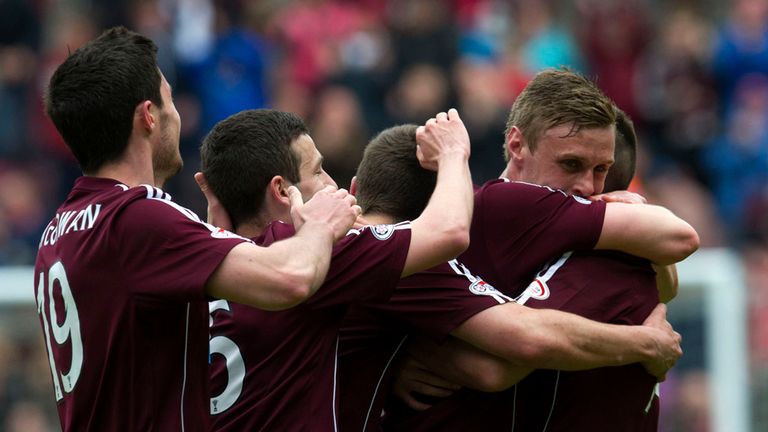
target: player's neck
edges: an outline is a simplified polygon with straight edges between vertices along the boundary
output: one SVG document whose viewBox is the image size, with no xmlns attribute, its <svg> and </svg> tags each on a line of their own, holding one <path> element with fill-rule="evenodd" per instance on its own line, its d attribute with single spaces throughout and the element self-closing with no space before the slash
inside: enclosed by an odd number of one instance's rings
<svg viewBox="0 0 768 432">
<path fill-rule="evenodd" d="M 119 162 L 105 164 L 97 171 L 86 174 L 90 176 L 114 179 L 115 180 L 130 187 L 134 187 L 143 184 L 147 184 L 160 187 L 163 185 L 155 184 L 155 180 L 151 166 L 145 167 L 146 169 L 130 164 Z"/>
<path fill-rule="evenodd" d="M 143 184 L 147 184 L 159 187 L 163 184 L 156 184 L 156 180 L 152 162 L 152 155 L 151 148 L 144 142 L 136 142 L 130 141 L 122 156 L 117 160 L 104 163 L 97 171 L 87 174 L 96 177 L 110 178 L 118 181 L 130 187 L 134 187 Z"/>
<path fill-rule="evenodd" d="M 503 171 L 500 175 L 499 178 L 504 178 L 513 181 L 518 181 L 519 179 L 519 172 L 513 167 L 508 163 L 504 170 Z"/>
<path fill-rule="evenodd" d="M 235 232 L 239 235 L 243 237 L 251 239 L 260 236 L 263 232 L 266 227 L 267 226 L 255 221 L 250 222 L 242 223 L 238 225 Z"/>
<path fill-rule="evenodd" d="M 290 224 L 292 221 L 289 214 L 282 215 L 282 217 L 275 213 L 272 213 L 268 212 L 263 212 L 257 216 L 247 221 L 238 224 L 235 233 L 246 238 L 252 238 L 260 236 L 269 225 L 277 220 Z"/>
<path fill-rule="evenodd" d="M 398 223 L 397 222 L 394 217 L 387 215 L 379 213 L 367 213 L 362 215 L 362 219 L 366 220 L 366 223 L 371 225 L 388 224 Z"/>
</svg>

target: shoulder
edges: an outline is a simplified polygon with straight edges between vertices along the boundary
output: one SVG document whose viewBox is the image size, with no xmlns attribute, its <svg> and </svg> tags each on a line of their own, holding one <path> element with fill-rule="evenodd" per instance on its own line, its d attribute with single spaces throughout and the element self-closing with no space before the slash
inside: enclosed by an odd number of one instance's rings
<svg viewBox="0 0 768 432">
<path fill-rule="evenodd" d="M 217 228 L 201 220 L 195 212 L 173 201 L 170 195 L 159 188 L 148 185 L 141 185 L 125 190 L 124 202 L 116 216 L 116 224 L 125 230 L 132 231 L 137 231 L 147 234 L 159 234 L 167 237 L 199 232 L 207 234 L 214 238 L 237 238 L 238 236 L 225 230 Z"/>
<path fill-rule="evenodd" d="M 500 179 L 487 183 L 476 192 L 476 198 L 481 198 L 488 201 L 512 201 L 516 202 L 537 201 L 546 198 L 557 201 L 568 202 L 573 202 L 590 206 L 593 202 L 585 198 L 573 195 L 570 195 L 562 190 L 543 185 L 519 181 L 512 181 L 505 179 Z"/>
<path fill-rule="evenodd" d="M 141 185 L 127 190 L 126 193 L 132 198 L 126 209 L 127 211 L 136 212 L 143 212 L 149 214 L 154 214 L 159 216 L 178 217 L 200 223 L 203 221 L 192 211 L 180 205 L 173 201 L 170 195 L 159 188 L 148 185 Z"/>
</svg>

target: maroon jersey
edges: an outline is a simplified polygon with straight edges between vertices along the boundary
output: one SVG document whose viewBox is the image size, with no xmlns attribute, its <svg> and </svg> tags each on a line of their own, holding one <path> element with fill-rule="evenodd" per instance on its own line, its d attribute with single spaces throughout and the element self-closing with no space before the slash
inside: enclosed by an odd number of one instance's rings
<svg viewBox="0 0 768 432">
<path fill-rule="evenodd" d="M 332 431 L 337 429 L 336 392 L 336 377 L 339 327 L 349 305 L 354 302 L 384 300 L 390 297 L 402 273 L 410 243 L 410 223 L 379 225 L 352 231 L 334 247 L 331 263 L 324 283 L 309 300 L 290 310 L 275 312 L 264 311 L 237 304 L 220 301 L 211 303 L 212 398 L 210 404 L 214 430 L 239 431 Z M 271 225 L 255 243 L 266 245 L 293 235 L 293 227 L 278 222 Z"/>
<path fill-rule="evenodd" d="M 401 280 L 389 301 L 357 305 L 350 310 L 344 320 L 340 333 L 340 352 L 338 373 L 339 387 L 340 431 L 377 431 L 381 429 L 380 419 L 392 380 L 391 367 L 410 333 L 417 332 L 442 341 L 459 325 L 477 313 L 495 305 L 512 300 L 473 274 L 458 261 L 452 260 L 421 273 L 415 274 Z"/>
<path fill-rule="evenodd" d="M 543 264 L 570 250 L 591 250 L 597 242 L 601 233 L 606 204 L 602 201 L 594 202 L 543 186 L 500 179 L 488 182 L 475 191 L 475 204 L 470 234 L 471 242 L 469 248 L 458 258 L 474 271 L 482 275 L 485 280 L 506 294 L 516 295 L 529 283 Z"/>
<path fill-rule="evenodd" d="M 514 430 L 537 431 L 656 431 L 658 423 L 658 399 L 655 392 L 656 380 L 639 363 L 620 367 L 609 367 L 577 372 L 536 370 L 512 389 L 492 396 L 507 399 L 513 408 Z M 542 270 L 521 296 L 520 302 L 531 307 L 563 310 L 601 322 L 629 325 L 640 325 L 659 302 L 654 272 L 647 260 L 614 251 L 592 251 L 566 254 Z M 512 423 L 508 424 L 495 430 L 510 430 Z"/>
<path fill-rule="evenodd" d="M 131 188 L 106 178 L 81 177 L 43 232 L 35 265 L 35 295 L 50 365 L 59 416 L 63 431 L 132 431 L 207 430 L 207 300 L 204 288 L 207 279 L 233 247 L 246 240 L 203 223 L 190 211 L 172 202 L 162 190 L 147 185 Z"/>
<path fill-rule="evenodd" d="M 482 275 L 485 280 L 507 295 L 517 296 L 535 276 L 543 264 L 571 250 L 591 250 L 599 239 L 605 213 L 605 202 L 594 202 L 543 186 L 500 179 L 487 182 L 475 191 L 475 206 L 470 234 L 471 242 L 467 251 L 459 257 L 468 267 Z M 477 415 L 490 422 L 500 411 L 511 412 L 510 407 L 492 407 L 485 398 L 487 394 L 464 389 L 445 399 L 437 401 L 429 410 L 421 412 L 412 411 L 395 398 L 390 398 L 391 405 L 385 421 L 385 429 L 396 431 L 455 431 L 478 430 L 487 424 L 473 422 Z"/>
</svg>

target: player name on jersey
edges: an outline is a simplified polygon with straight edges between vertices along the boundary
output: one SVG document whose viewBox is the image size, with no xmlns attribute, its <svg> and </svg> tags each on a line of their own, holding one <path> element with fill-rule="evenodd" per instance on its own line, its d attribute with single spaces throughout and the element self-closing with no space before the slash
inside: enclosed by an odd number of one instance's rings
<svg viewBox="0 0 768 432">
<path fill-rule="evenodd" d="M 101 204 L 89 204 L 86 208 L 79 210 L 64 211 L 56 214 L 46 227 L 40 241 L 39 248 L 43 246 L 54 245 L 60 237 L 71 232 L 75 232 L 93 228 L 98 217 L 102 206 Z"/>
</svg>

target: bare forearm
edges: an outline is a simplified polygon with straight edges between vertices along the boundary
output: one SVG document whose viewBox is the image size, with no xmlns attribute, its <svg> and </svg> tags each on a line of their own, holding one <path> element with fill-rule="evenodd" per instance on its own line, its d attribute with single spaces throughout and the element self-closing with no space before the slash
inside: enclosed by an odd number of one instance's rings
<svg viewBox="0 0 768 432">
<path fill-rule="evenodd" d="M 436 265 L 456 257 L 469 246 L 469 227 L 471 223 L 473 207 L 473 193 L 467 155 L 461 152 L 454 151 L 441 156 L 436 186 L 428 205 L 419 217 L 412 222 L 412 238 L 408 261 L 403 275 L 408 275 Z"/>
<path fill-rule="evenodd" d="M 596 246 L 597 249 L 609 249 L 620 250 L 630 254 L 645 258 L 657 264 L 664 265 L 676 263 L 684 259 L 699 248 L 699 237 L 695 230 L 687 223 L 665 208 L 652 205 L 617 203 L 607 203 L 605 219 L 601 235 Z"/>
<path fill-rule="evenodd" d="M 647 360 L 654 355 L 654 343 L 649 330 L 636 326 L 621 326 L 598 323 L 572 314 L 551 310 L 535 310 L 518 304 L 510 303 L 487 309 L 468 320 L 454 331 L 454 335 L 517 366 L 529 368 L 545 368 L 569 370 L 578 370 L 627 364 Z"/>
<path fill-rule="evenodd" d="M 530 373 L 532 369 L 515 366 L 503 359 L 481 350 L 476 347 L 451 336 L 444 344 L 438 344 L 426 338 L 412 340 L 409 347 L 409 353 L 420 362 L 431 369 L 434 373 L 461 386 L 487 392 L 501 391 L 515 384 Z"/>
<path fill-rule="evenodd" d="M 225 299 L 266 310 L 282 310 L 299 304 L 312 295 L 323 282 L 328 269 L 334 237 L 332 232 L 326 225 L 315 222 L 307 222 L 295 236 L 275 243 L 266 248 L 244 243 L 233 248 L 210 278 L 206 286 L 206 292 L 212 297 Z"/>
<path fill-rule="evenodd" d="M 536 320 L 532 320 L 533 327 L 525 334 L 523 344 L 530 346 L 530 350 L 534 355 L 527 366 L 550 369 L 579 370 L 608 366 L 616 366 L 645 361 L 652 357 L 654 344 L 646 330 L 638 326 L 622 326 L 599 323 L 571 314 L 550 310 L 538 310 Z"/>
<path fill-rule="evenodd" d="M 290 238 L 290 244 L 283 244 L 281 253 L 285 260 L 286 272 L 297 275 L 305 280 L 309 288 L 308 296 L 314 294 L 324 281 L 329 267 L 332 254 L 332 249 L 334 242 L 334 233 L 325 225 L 318 222 L 306 222 L 299 230 L 294 237 Z M 280 241 L 274 245 L 280 245 Z"/>
</svg>

